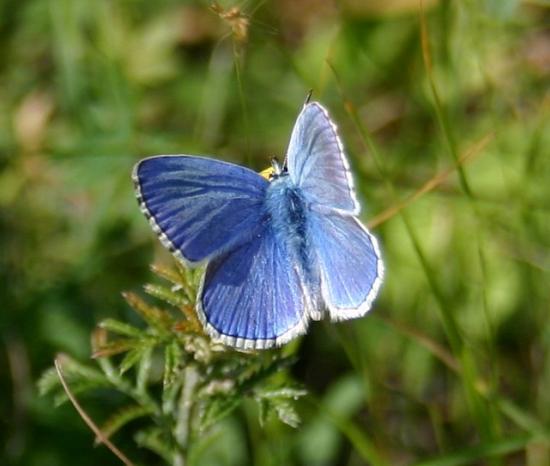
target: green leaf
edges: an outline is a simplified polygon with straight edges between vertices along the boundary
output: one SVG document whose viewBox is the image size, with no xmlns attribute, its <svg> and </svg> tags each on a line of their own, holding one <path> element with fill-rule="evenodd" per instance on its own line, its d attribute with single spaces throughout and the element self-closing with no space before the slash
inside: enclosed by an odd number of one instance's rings
<svg viewBox="0 0 550 466">
<path fill-rule="evenodd" d="M 279 399 L 283 398 L 296 400 L 308 394 L 307 390 L 289 387 L 282 387 L 284 388 L 272 389 L 262 389 L 256 393 L 263 399 Z"/>
<path fill-rule="evenodd" d="M 294 428 L 298 427 L 301 421 L 292 403 L 287 400 L 276 399 L 271 401 L 270 404 L 275 411 L 279 419 L 284 423 Z"/>
<path fill-rule="evenodd" d="M 130 292 L 124 292 L 123 296 L 131 307 L 152 327 L 162 333 L 170 333 L 174 324 L 174 320 L 170 314 L 164 310 L 155 307 L 150 305 L 137 295 Z"/>
<path fill-rule="evenodd" d="M 150 350 L 150 346 L 145 345 L 141 345 L 128 351 L 119 366 L 119 371 L 120 375 L 122 375 L 143 359 L 147 354 Z"/>
<path fill-rule="evenodd" d="M 70 383 L 70 390 L 73 395 L 79 395 L 95 390 L 102 388 L 113 388 L 112 384 L 106 380 L 102 383 L 96 380 L 86 380 L 78 380 Z M 54 403 L 57 407 L 61 405 L 68 401 L 68 396 L 63 390 L 60 384 L 60 391 L 55 394 L 54 399 Z"/>
<path fill-rule="evenodd" d="M 92 356 L 94 359 L 99 358 L 104 358 L 116 355 L 130 350 L 140 344 L 140 340 L 136 339 L 124 339 L 120 338 L 106 343 L 105 343 L 95 350 Z"/>
<path fill-rule="evenodd" d="M 139 392 L 144 392 L 149 381 L 150 373 L 152 364 L 153 350 L 153 346 L 147 345 L 144 349 L 138 362 L 138 367 L 136 379 L 136 387 Z"/>
<path fill-rule="evenodd" d="M 195 303 L 196 292 L 201 275 L 200 271 L 193 270 L 180 266 L 180 264 L 176 264 L 177 270 L 169 269 L 160 265 L 153 265 L 151 268 L 156 275 L 170 282 L 174 285 L 171 289 L 172 293 L 182 295 L 179 297 L 189 303 Z"/>
<path fill-rule="evenodd" d="M 79 363 L 64 355 L 61 360 L 64 378 L 72 393 L 76 394 L 99 388 L 111 387 L 111 383 L 101 372 Z M 38 386 L 40 395 L 54 394 L 54 403 L 58 405 L 62 404 L 68 400 L 67 396 L 63 389 L 59 376 L 55 368 L 50 368 L 43 373 L 38 382 Z"/>
<path fill-rule="evenodd" d="M 190 302 L 196 302 L 197 291 L 199 287 L 199 284 L 202 278 L 202 271 L 200 268 L 194 269 L 187 268 L 182 266 L 179 262 L 176 262 L 177 269 L 180 275 L 181 279 L 178 284 L 182 287 L 182 292 L 186 295 Z"/>
<path fill-rule="evenodd" d="M 61 384 L 56 369 L 52 367 L 43 372 L 37 383 L 38 388 L 40 396 L 46 395 L 60 388 Z"/>
<path fill-rule="evenodd" d="M 501 457 L 522 450 L 530 443 L 536 440 L 536 437 L 529 435 L 522 435 L 492 442 L 488 442 L 469 448 L 462 449 L 433 459 L 419 462 L 415 466 L 463 466 L 474 464 L 478 464 L 479 460 L 492 457 Z"/>
<path fill-rule="evenodd" d="M 242 386 L 243 390 L 248 390 L 255 386 L 260 382 L 279 372 L 283 371 L 295 361 L 295 356 L 283 357 L 277 353 L 267 355 L 270 359 L 262 364 L 258 366 L 258 359 L 264 357 L 262 354 L 258 355 L 253 359 L 243 359 L 243 362 L 249 362 L 244 367 L 243 371 L 239 377 L 238 385 Z"/>
<path fill-rule="evenodd" d="M 179 294 L 168 288 L 164 286 L 159 285 L 148 284 L 144 286 L 144 290 L 150 295 L 177 307 L 190 304 L 190 302 L 183 294 Z"/>
<path fill-rule="evenodd" d="M 260 419 L 260 425 L 263 425 L 269 416 L 273 413 L 284 423 L 295 428 L 300 424 L 300 419 L 294 408 L 292 400 L 296 400 L 301 397 L 307 394 L 306 390 L 287 387 L 276 389 L 260 389 L 255 394 L 255 398 L 259 405 L 260 411 L 259 415 Z"/>
<path fill-rule="evenodd" d="M 183 351 L 178 341 L 174 339 L 165 347 L 164 362 L 163 387 L 165 388 L 173 383 L 175 377 L 179 374 L 180 370 L 180 365 L 182 362 L 183 355 Z"/>
<path fill-rule="evenodd" d="M 234 394 L 231 395 L 209 398 L 202 416 L 200 420 L 200 429 L 206 430 L 210 427 L 218 422 L 222 419 L 230 414 L 233 410 L 237 408 L 240 403 L 242 398 Z"/>
<path fill-rule="evenodd" d="M 265 399 L 261 398 L 257 400 L 258 407 L 259 409 L 259 423 L 262 428 L 264 427 L 269 417 L 270 413 L 270 403 Z"/>
<path fill-rule="evenodd" d="M 143 337 L 144 333 L 143 330 L 137 328 L 128 324 L 119 321 L 114 319 L 106 319 L 99 323 L 99 327 L 114 333 L 131 337 L 139 338 Z"/>
<path fill-rule="evenodd" d="M 168 464 L 173 464 L 173 456 L 171 444 L 167 440 L 163 438 L 163 432 L 158 426 L 138 431 L 134 437 L 134 438 L 138 446 L 146 448 L 160 456 Z"/>
<path fill-rule="evenodd" d="M 97 383 L 104 386 L 109 384 L 109 382 L 105 375 L 100 371 L 87 365 L 80 363 L 69 357 L 65 356 L 63 358 L 62 367 L 65 378 L 69 384 L 73 380 L 81 379 Z"/>
<path fill-rule="evenodd" d="M 170 268 L 164 266 L 160 264 L 151 264 L 151 270 L 158 276 L 168 281 L 177 286 L 181 286 L 182 278 L 181 274 L 174 270 Z"/>
<path fill-rule="evenodd" d="M 151 414 L 151 412 L 146 406 L 132 405 L 123 408 L 114 413 L 101 427 L 101 431 L 106 437 L 110 437 L 131 421 Z"/>
</svg>

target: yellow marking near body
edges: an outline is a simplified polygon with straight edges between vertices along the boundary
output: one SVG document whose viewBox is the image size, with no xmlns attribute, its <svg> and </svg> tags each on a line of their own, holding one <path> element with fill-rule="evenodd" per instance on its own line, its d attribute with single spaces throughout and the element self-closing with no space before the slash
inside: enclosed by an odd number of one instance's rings
<svg viewBox="0 0 550 466">
<path fill-rule="evenodd" d="M 269 181 L 274 171 L 273 167 L 268 167 L 260 172 L 259 174 L 263 177 Z"/>
</svg>

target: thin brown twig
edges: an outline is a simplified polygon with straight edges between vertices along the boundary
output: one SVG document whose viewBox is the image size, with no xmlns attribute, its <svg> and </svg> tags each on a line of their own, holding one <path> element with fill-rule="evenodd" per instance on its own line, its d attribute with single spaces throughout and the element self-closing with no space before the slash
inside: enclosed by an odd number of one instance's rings
<svg viewBox="0 0 550 466">
<path fill-rule="evenodd" d="M 424 183 L 418 190 L 402 201 L 390 207 L 378 215 L 371 219 L 367 226 L 371 229 L 374 228 L 388 220 L 397 214 L 401 210 L 425 194 L 433 190 L 447 179 L 450 174 L 458 167 L 470 161 L 484 149 L 494 136 L 494 133 L 489 133 L 471 147 L 459 157 L 458 163 L 454 166 L 442 171 Z"/>
<path fill-rule="evenodd" d="M 107 438 L 92 420 L 80 405 L 75 397 L 70 390 L 63 376 L 62 365 L 59 356 L 55 358 L 54 362 L 57 373 L 64 390 L 72 404 L 78 413 L 91 430 L 94 432 L 99 443 L 103 443 L 110 450 L 127 466 L 134 466 L 134 464 Z"/>
<path fill-rule="evenodd" d="M 404 335 L 414 339 L 417 343 L 425 348 L 454 372 L 459 373 L 461 372 L 460 366 L 455 357 L 443 346 L 436 341 L 416 329 L 383 316 L 378 316 L 378 318 Z"/>
</svg>

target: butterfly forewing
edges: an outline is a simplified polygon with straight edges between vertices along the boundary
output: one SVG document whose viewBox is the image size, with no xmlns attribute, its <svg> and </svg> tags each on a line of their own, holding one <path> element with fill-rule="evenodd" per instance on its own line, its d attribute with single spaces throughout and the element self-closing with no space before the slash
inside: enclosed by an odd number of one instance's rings
<svg viewBox="0 0 550 466">
<path fill-rule="evenodd" d="M 139 202 L 143 211 L 163 243 L 168 248 L 182 261 L 193 264 L 215 257 L 247 241 L 262 220 L 263 212 L 262 206 L 268 182 L 252 170 L 232 164 L 202 157 L 190 156 L 158 156 L 142 160 L 135 167 L 133 176 Z"/>
<path fill-rule="evenodd" d="M 349 168 L 336 127 L 329 117 L 325 109 L 319 103 L 313 102 L 305 105 L 298 118 L 293 129 L 287 153 L 287 164 L 289 175 L 311 203 L 320 205 L 324 207 L 356 215 L 360 212 L 360 206 L 355 195 L 353 182 Z"/>
</svg>

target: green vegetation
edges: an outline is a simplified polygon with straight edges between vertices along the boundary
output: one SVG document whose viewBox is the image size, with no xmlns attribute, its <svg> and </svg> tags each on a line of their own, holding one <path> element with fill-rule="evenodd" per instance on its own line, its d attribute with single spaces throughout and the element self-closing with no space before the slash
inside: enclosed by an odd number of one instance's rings
<svg viewBox="0 0 550 466">
<path fill-rule="evenodd" d="M 124 0 L 5 0 L 0 3 L 0 388 L 0 465 L 118 465 L 121 461 L 104 446 L 94 447 L 94 434 L 66 399 L 51 364 L 58 353 L 67 384 L 87 414 L 134 464 L 245 465 L 513 465 L 542 466 L 550 464 L 550 114 L 550 4 L 544 0 L 424 0 L 424 14 L 419 13 L 417 0 L 251 1 L 246 3 Z M 282 156 L 295 118 L 309 89 L 330 111 L 339 128 L 353 168 L 365 219 L 380 240 L 388 274 L 380 296 L 367 318 L 338 324 L 314 323 L 308 335 L 280 350 L 255 355 L 214 351 L 197 328 L 191 310 L 196 274 L 181 270 L 159 244 L 137 207 L 129 174 L 134 163 L 144 156 L 165 153 L 207 154 L 262 170 L 273 155 Z M 195 384 L 194 416 L 189 437 L 175 409 L 180 391 Z M 155 278 L 148 264 L 160 264 Z M 228 372 L 235 385 L 221 383 Z M 178 283 L 175 292 L 164 279 Z"/>
</svg>

